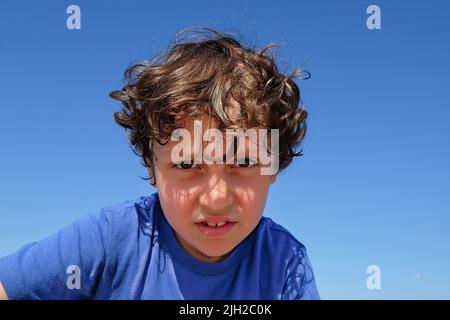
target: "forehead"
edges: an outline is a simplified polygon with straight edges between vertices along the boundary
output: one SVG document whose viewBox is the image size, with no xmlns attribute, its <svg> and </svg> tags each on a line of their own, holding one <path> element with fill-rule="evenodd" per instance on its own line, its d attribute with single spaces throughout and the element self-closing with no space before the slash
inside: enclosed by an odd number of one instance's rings
<svg viewBox="0 0 450 320">
<path fill-rule="evenodd" d="M 224 148 L 228 138 L 232 140 L 234 136 L 238 135 L 236 130 L 240 130 L 243 135 L 239 135 L 239 143 L 245 142 L 241 145 L 244 150 L 249 149 L 250 137 L 245 134 L 245 129 L 241 128 L 231 128 L 220 130 L 220 122 L 218 119 L 204 115 L 196 118 L 188 118 L 183 120 L 184 125 L 181 129 L 188 130 L 192 146 L 197 145 L 196 141 L 200 141 L 204 150 L 208 145 L 216 143 L 215 142 L 216 137 L 212 137 L 215 133 L 212 131 L 215 129 L 219 130 L 221 134 L 222 142 Z M 180 139 L 175 139 L 169 138 L 166 144 L 162 145 L 156 143 L 153 147 L 155 154 L 165 157 L 170 156 L 172 149 L 184 139 L 184 136 Z M 257 143 L 259 139 L 259 130 L 263 128 L 253 128 L 256 133 L 255 138 L 254 142 Z"/>
</svg>

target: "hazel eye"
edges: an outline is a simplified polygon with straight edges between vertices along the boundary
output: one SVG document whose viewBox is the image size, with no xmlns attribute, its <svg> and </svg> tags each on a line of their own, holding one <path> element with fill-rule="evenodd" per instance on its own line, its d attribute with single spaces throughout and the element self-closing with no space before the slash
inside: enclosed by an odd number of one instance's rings
<svg viewBox="0 0 450 320">
<path fill-rule="evenodd" d="M 198 166 L 192 162 L 186 161 L 182 161 L 176 164 L 175 163 L 175 167 L 186 170 L 189 169 L 195 168 Z"/>
</svg>

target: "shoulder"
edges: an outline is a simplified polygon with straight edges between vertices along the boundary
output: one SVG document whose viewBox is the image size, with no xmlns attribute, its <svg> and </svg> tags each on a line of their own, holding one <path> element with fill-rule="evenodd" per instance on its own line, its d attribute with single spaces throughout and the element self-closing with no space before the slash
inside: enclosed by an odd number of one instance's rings
<svg viewBox="0 0 450 320">
<path fill-rule="evenodd" d="M 285 228 L 271 219 L 263 216 L 258 227 L 257 241 L 263 249 L 265 259 L 271 261 L 272 268 L 277 265 L 274 270 L 279 270 L 281 278 L 280 281 L 283 285 L 280 298 L 285 299 L 320 299 L 316 285 L 313 271 L 311 263 L 309 259 L 305 245 L 295 237 Z M 270 255 L 270 259 L 267 259 L 267 255 Z"/>
<path fill-rule="evenodd" d="M 266 259 L 268 254 L 273 264 L 280 264 L 277 266 L 284 270 L 285 278 L 298 265 L 306 263 L 308 259 L 307 250 L 304 244 L 285 228 L 268 217 L 263 217 L 258 226 L 256 234 L 256 250 L 261 251 L 261 255 Z"/>
<path fill-rule="evenodd" d="M 270 241 L 276 243 L 278 247 L 286 247 L 287 244 L 289 248 L 295 248 L 295 251 L 302 250 L 306 250 L 304 244 L 299 240 L 289 231 L 284 227 L 268 217 L 263 216 L 257 228 L 257 237 L 263 238 L 266 241 Z"/>
<path fill-rule="evenodd" d="M 127 230 L 127 227 L 140 227 L 144 229 L 152 229 L 153 227 L 154 210 L 159 200 L 156 192 L 148 196 L 144 196 L 131 200 L 127 200 L 114 205 L 103 207 L 97 215 L 97 217 L 105 221 L 113 231 L 117 229 L 120 230 Z"/>
<path fill-rule="evenodd" d="M 255 245 L 255 250 L 260 252 L 261 258 L 267 261 L 267 255 L 271 256 L 269 260 L 276 264 L 276 263 L 280 264 L 279 267 L 286 269 L 286 272 L 290 272 L 292 266 L 304 262 L 307 257 L 307 251 L 305 245 L 288 230 L 268 217 L 263 217 L 255 230 L 255 235 L 254 239 Z"/>
<path fill-rule="evenodd" d="M 75 225 L 85 240 L 88 235 L 101 235 L 103 246 L 107 252 L 112 253 L 126 249 L 134 242 L 144 234 L 144 237 L 153 235 L 154 229 L 154 208 L 158 200 L 158 196 L 156 192 L 154 194 L 120 202 L 116 204 L 105 206 L 78 219 L 69 229 Z"/>
</svg>

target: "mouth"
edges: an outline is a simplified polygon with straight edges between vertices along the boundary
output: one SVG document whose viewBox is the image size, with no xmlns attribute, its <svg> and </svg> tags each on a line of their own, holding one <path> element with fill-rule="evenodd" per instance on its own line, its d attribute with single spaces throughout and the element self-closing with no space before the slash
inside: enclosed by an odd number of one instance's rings
<svg viewBox="0 0 450 320">
<path fill-rule="evenodd" d="M 201 232 L 207 236 L 215 237 L 227 235 L 234 227 L 237 223 L 236 221 L 223 221 L 215 222 L 207 221 L 203 221 L 195 224 L 197 225 L 197 226 Z"/>
</svg>

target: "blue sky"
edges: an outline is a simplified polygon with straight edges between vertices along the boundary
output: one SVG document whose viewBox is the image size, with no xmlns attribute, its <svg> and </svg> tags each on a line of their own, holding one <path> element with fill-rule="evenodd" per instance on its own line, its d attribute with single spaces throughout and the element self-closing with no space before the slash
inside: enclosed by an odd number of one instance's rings
<svg viewBox="0 0 450 320">
<path fill-rule="evenodd" d="M 309 130 L 304 145 L 304 155 L 280 175 L 270 192 L 265 214 L 284 226 L 306 245 L 314 268 L 320 293 L 324 299 L 415 299 L 450 298 L 450 84 L 449 2 L 445 1 L 283 1 L 157 1 L 136 1 L 116 2 L 98 1 L 1 1 L 0 6 L 0 107 L 2 122 L 0 129 L 0 256 L 14 251 L 23 245 L 53 233 L 75 219 L 100 208 L 154 192 L 147 183 L 138 177 L 147 174 L 129 147 L 124 131 L 114 123 L 112 115 L 120 106 L 108 97 L 110 90 L 121 88 L 123 70 L 133 63 L 150 58 L 164 48 L 179 30 L 194 25 L 202 25 L 236 33 L 245 43 L 261 47 L 270 42 L 281 44 L 277 59 L 281 69 L 288 71 L 299 65 L 311 72 L 312 79 L 298 82 L 309 117 Z M 81 30 L 67 30 L 66 9 L 72 3 L 81 7 Z M 381 30 L 368 30 L 366 9 L 372 3 L 381 7 Z M 374 264 L 381 268 L 381 290 L 368 290 L 366 268 Z"/>
</svg>

